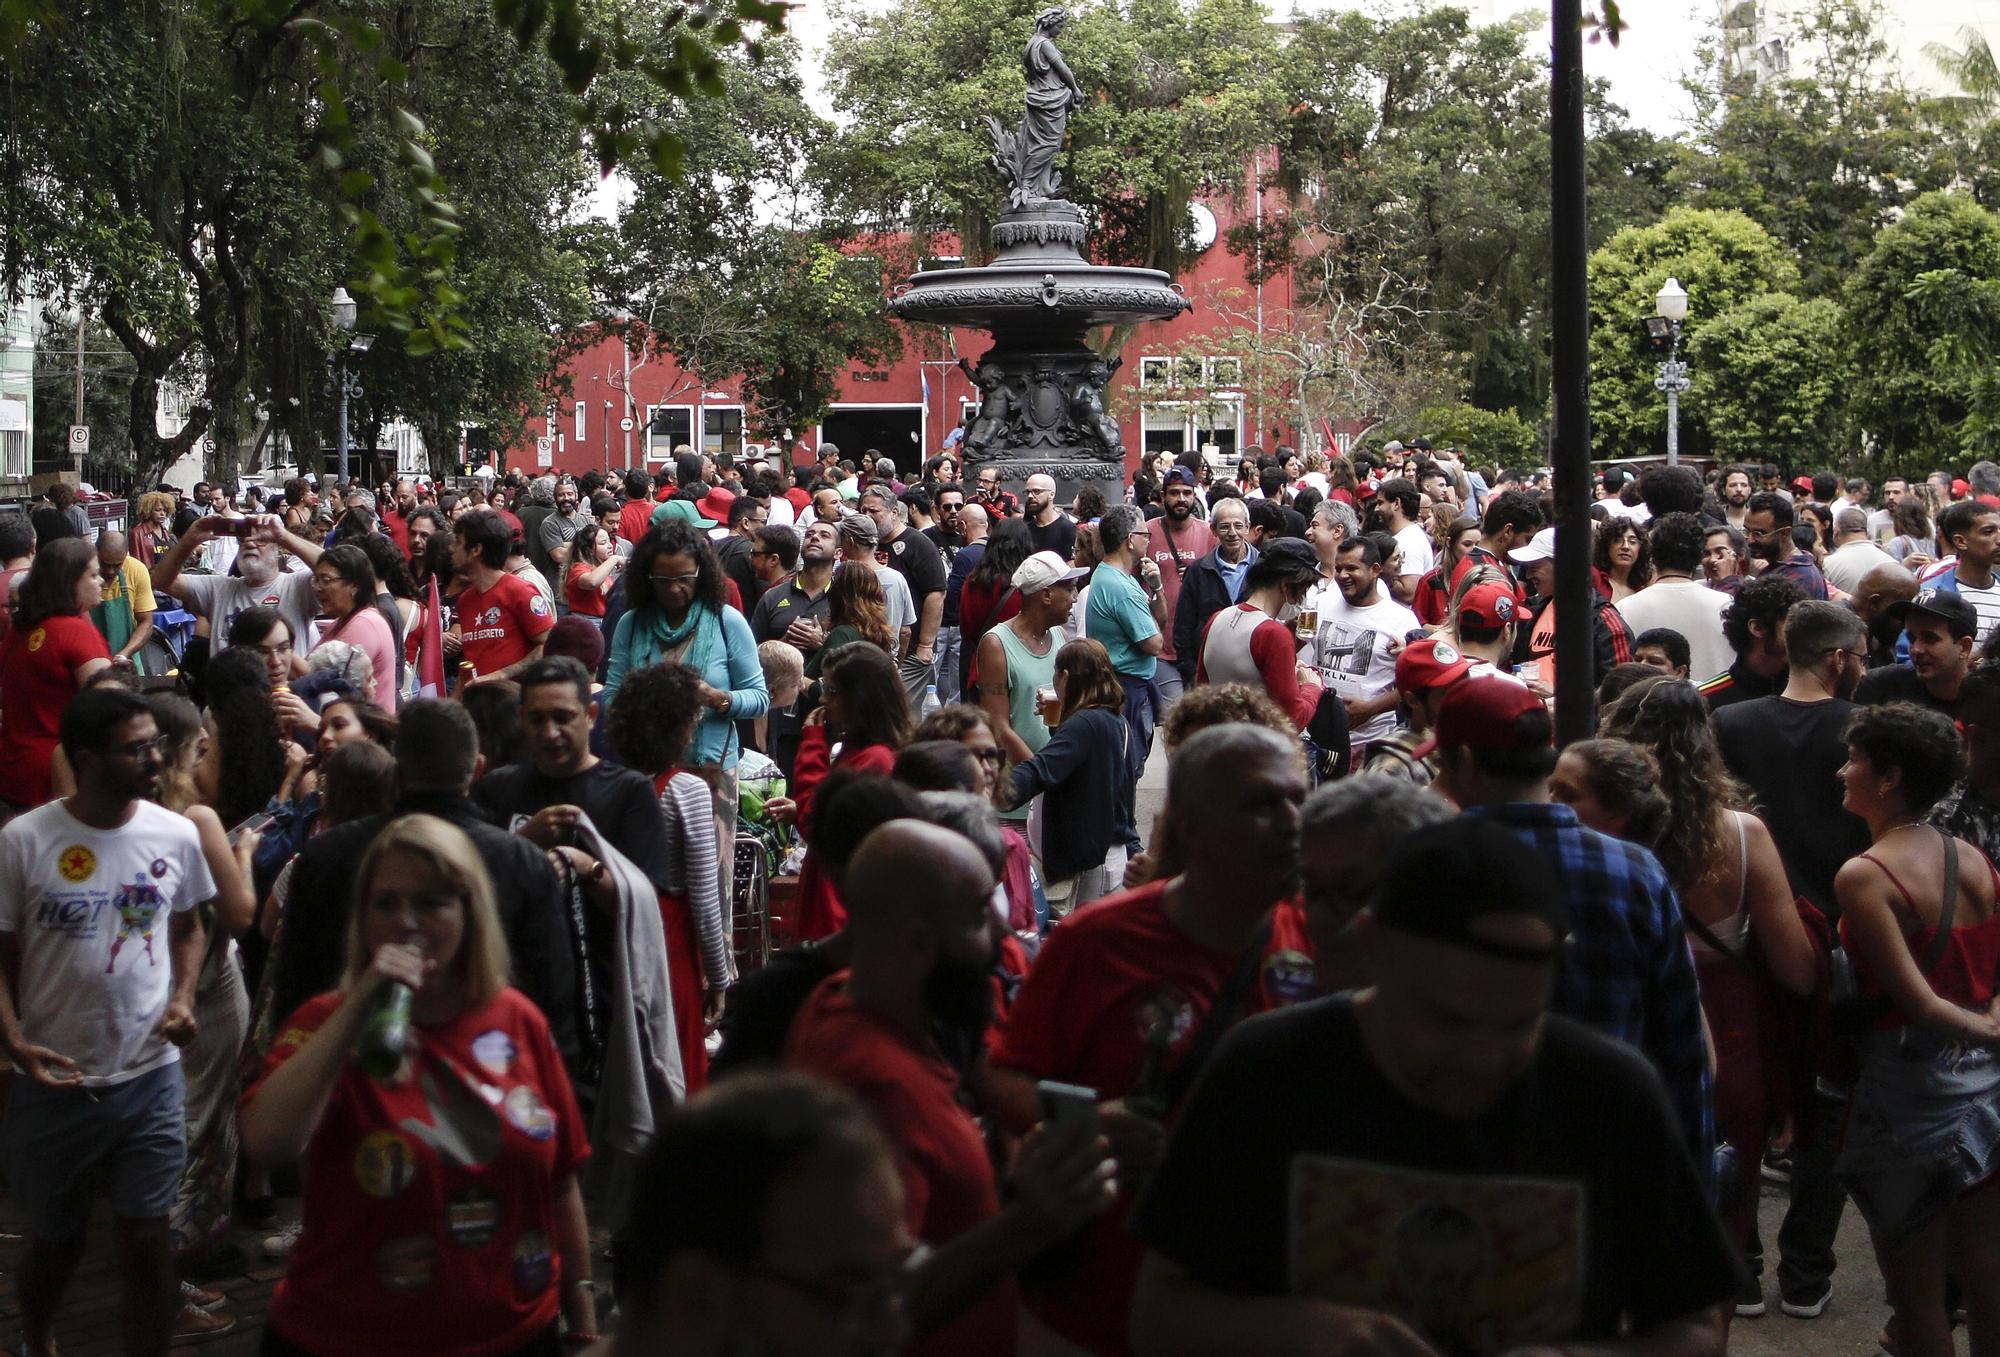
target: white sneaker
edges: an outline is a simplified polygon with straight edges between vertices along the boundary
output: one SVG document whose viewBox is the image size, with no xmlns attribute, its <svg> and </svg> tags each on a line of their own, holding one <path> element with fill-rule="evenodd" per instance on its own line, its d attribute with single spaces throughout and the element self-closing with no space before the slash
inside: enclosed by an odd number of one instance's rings
<svg viewBox="0 0 2000 1357">
<path fill-rule="evenodd" d="M 267 1257 L 274 1259 L 282 1259 L 287 1258 L 295 1245 L 300 1233 L 301 1225 L 298 1221 L 285 1226 L 279 1233 L 265 1238 L 262 1242 L 262 1250 Z"/>
</svg>

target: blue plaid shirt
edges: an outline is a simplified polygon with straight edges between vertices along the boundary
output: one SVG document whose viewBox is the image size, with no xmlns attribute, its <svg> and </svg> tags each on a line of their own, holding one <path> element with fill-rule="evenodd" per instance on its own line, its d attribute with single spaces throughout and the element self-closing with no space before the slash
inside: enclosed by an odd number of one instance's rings
<svg viewBox="0 0 2000 1357">
<path fill-rule="evenodd" d="M 1483 815 L 1516 832 L 1557 869 L 1566 890 L 1572 933 L 1558 979 L 1553 1009 L 1642 1051 L 1652 1060 L 1681 1119 L 1697 1168 L 1708 1175 L 1715 1135 L 1697 980 L 1677 896 L 1661 864 L 1647 849 L 1584 827 L 1566 804 L 1516 803 L 1472 808 L 1466 813 Z"/>
</svg>

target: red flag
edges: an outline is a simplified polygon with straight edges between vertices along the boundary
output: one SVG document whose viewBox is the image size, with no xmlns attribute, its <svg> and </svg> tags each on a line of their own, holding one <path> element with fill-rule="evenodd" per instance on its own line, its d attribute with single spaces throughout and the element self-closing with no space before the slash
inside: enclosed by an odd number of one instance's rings
<svg viewBox="0 0 2000 1357">
<path fill-rule="evenodd" d="M 444 665 L 442 639 L 441 604 L 435 575 L 429 581 L 425 617 L 421 633 L 418 663 L 419 686 L 418 695 L 425 697 L 440 697 L 444 691 Z"/>
</svg>

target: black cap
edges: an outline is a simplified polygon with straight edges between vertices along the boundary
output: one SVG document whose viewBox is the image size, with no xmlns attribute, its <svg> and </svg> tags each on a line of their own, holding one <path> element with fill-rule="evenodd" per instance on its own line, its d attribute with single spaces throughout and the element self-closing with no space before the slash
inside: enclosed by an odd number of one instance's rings
<svg viewBox="0 0 2000 1357">
<path fill-rule="evenodd" d="M 1558 879 L 1544 861 L 1519 835 L 1475 812 L 1407 836 L 1392 855 L 1371 911 L 1379 924 L 1397 931 L 1511 961 L 1536 963 L 1554 961 L 1569 930 L 1568 910 Z M 1546 923 L 1553 936 L 1547 948 L 1528 947 L 1487 937 L 1473 926 L 1481 918 L 1507 915 L 1528 916 Z"/>
<path fill-rule="evenodd" d="M 1277 564 L 1296 566 L 1309 573 L 1317 573 L 1319 566 L 1318 556 L 1312 547 L 1303 539 L 1292 537 L 1280 537 L 1267 542 L 1260 552 L 1260 559 Z"/>
<path fill-rule="evenodd" d="M 1430 451 L 1434 448 L 1429 438 L 1421 436 L 1414 439 L 1409 445 L 1410 449 L 1422 451 Z"/>
<path fill-rule="evenodd" d="M 1892 604 L 1886 611 L 1891 620 L 1900 625 L 1906 625 L 1907 615 L 1914 610 L 1945 620 L 1955 638 L 1975 637 L 1978 627 L 1978 615 L 1975 607 L 1958 592 L 1934 588 L 1923 588 L 1911 599 Z"/>
</svg>

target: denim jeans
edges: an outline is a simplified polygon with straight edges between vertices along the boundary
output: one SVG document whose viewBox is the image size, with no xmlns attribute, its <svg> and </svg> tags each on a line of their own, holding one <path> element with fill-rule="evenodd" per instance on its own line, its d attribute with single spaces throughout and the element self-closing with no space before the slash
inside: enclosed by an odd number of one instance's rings
<svg viewBox="0 0 2000 1357">
<path fill-rule="evenodd" d="M 961 673 L 961 629 L 957 626 L 941 626 L 935 638 L 936 685 L 943 701 L 950 705 L 960 691 Z"/>
</svg>

